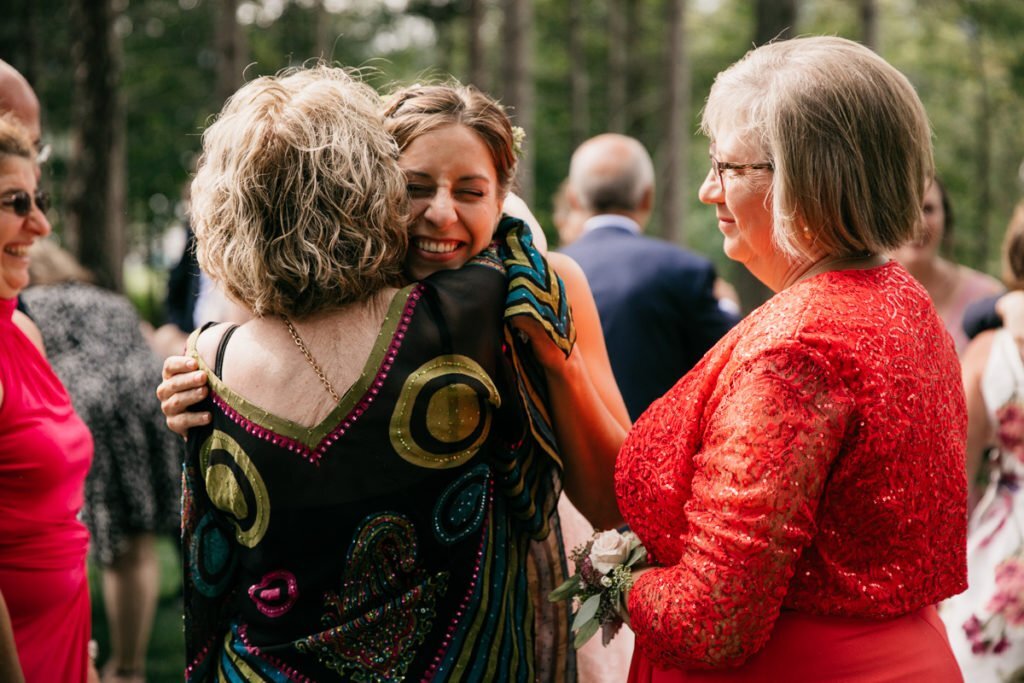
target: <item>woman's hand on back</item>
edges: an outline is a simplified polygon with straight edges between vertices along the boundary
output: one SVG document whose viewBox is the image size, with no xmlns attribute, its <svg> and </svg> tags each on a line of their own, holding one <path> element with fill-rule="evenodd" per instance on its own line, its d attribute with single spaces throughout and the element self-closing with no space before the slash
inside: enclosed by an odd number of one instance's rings
<svg viewBox="0 0 1024 683">
<path fill-rule="evenodd" d="M 185 438 L 190 428 L 204 425 L 209 423 L 211 416 L 209 412 L 188 412 L 188 408 L 205 398 L 207 391 L 207 377 L 205 372 L 199 371 L 197 362 L 192 358 L 185 356 L 170 356 L 163 362 L 163 380 L 156 390 L 157 397 L 161 400 L 161 409 L 165 416 L 168 428 Z"/>
</svg>

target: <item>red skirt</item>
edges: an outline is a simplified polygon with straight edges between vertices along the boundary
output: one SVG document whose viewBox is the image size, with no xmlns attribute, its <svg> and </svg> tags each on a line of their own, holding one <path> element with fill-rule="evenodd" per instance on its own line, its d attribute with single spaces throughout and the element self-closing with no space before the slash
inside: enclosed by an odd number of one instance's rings
<svg viewBox="0 0 1024 683">
<path fill-rule="evenodd" d="M 934 606 L 928 606 L 903 617 L 882 621 L 850 618 L 814 616 L 796 612 L 782 612 L 765 647 L 738 668 L 714 671 L 698 670 L 658 670 L 638 651 L 634 652 L 628 679 L 629 683 L 718 683 L 743 681 L 801 683 L 876 683 L 902 681 L 927 681 L 931 683 L 961 683 L 963 679 L 949 645 L 945 629 Z"/>
</svg>

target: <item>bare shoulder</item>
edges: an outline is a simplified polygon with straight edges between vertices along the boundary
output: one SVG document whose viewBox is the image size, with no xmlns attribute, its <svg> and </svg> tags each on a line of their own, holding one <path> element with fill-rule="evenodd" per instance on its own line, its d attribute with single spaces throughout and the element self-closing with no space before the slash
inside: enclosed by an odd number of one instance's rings
<svg viewBox="0 0 1024 683">
<path fill-rule="evenodd" d="M 1007 290 L 1000 280 L 986 273 L 970 268 L 966 266 L 960 265 L 961 273 L 964 279 L 972 284 L 972 289 L 976 289 L 984 296 L 1000 294 Z"/>
<path fill-rule="evenodd" d="M 976 375 L 980 376 L 984 368 L 990 354 L 997 330 L 986 330 L 973 338 L 964 350 L 961 360 L 961 364 L 965 378 Z"/>
<path fill-rule="evenodd" d="M 207 367 L 212 369 L 214 367 L 217 350 L 222 339 L 232 325 L 229 323 L 221 323 L 210 327 L 203 331 L 194 342 L 195 351 L 198 356 Z M 191 355 L 191 348 L 189 352 Z"/>
<path fill-rule="evenodd" d="M 549 263 L 566 283 L 568 287 L 577 286 L 583 286 L 589 288 L 589 284 L 583 270 L 576 261 L 569 256 L 565 254 L 557 252 L 550 252 L 546 256 Z"/>
<path fill-rule="evenodd" d="M 45 357 L 45 350 L 42 335 L 39 329 L 34 322 L 26 315 L 20 311 L 16 310 L 13 315 L 12 320 L 15 324 L 39 350 L 41 354 Z"/>
<path fill-rule="evenodd" d="M 45 358 L 45 350 L 42 335 L 35 323 L 26 315 L 20 311 L 15 310 L 12 317 L 12 321 L 26 336 Z M 2 382 L 0 380 L 0 407 L 3 403 L 5 394 Z"/>
</svg>

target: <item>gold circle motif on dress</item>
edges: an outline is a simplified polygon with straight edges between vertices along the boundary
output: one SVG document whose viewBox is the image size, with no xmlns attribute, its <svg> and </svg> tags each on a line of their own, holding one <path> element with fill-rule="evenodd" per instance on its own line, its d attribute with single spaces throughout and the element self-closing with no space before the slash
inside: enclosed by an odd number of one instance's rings
<svg viewBox="0 0 1024 683">
<path fill-rule="evenodd" d="M 402 459 L 418 466 L 436 469 L 455 467 L 471 459 L 488 437 L 493 410 L 501 405 L 500 396 L 493 382 L 484 369 L 472 359 L 461 355 L 445 355 L 432 359 L 410 375 L 404 385 L 391 420 L 391 443 Z"/>
<path fill-rule="evenodd" d="M 216 429 L 202 446 L 200 453 L 200 470 L 206 484 L 206 490 L 213 505 L 228 515 L 236 529 L 236 539 L 241 545 L 251 548 L 258 544 L 266 532 L 269 523 L 270 511 L 269 497 L 264 481 L 255 466 L 240 445 L 229 435 Z"/>
</svg>

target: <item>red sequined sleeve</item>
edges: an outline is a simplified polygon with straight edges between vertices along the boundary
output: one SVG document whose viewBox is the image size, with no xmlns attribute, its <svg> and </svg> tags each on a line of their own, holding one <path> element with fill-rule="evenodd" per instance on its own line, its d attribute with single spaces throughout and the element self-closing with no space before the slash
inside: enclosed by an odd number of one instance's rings
<svg viewBox="0 0 1024 683">
<path fill-rule="evenodd" d="M 713 668 L 739 665 L 765 644 L 775 623 L 797 560 L 815 532 L 815 513 L 831 464 L 840 449 L 853 403 L 852 396 L 826 360 L 817 351 L 790 341 L 744 361 L 734 372 L 720 378 L 727 386 L 719 404 L 705 413 L 706 422 L 693 463 L 692 490 L 681 510 L 646 510 L 663 522 L 675 520 L 679 552 L 677 564 L 650 570 L 639 577 L 629 596 L 629 610 L 639 649 L 659 668 Z M 644 458 L 633 443 L 634 459 Z M 661 532 L 672 536 L 673 529 L 663 528 Z M 661 524 L 648 525 L 648 533 Z"/>
</svg>

